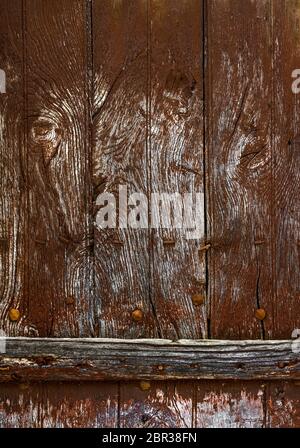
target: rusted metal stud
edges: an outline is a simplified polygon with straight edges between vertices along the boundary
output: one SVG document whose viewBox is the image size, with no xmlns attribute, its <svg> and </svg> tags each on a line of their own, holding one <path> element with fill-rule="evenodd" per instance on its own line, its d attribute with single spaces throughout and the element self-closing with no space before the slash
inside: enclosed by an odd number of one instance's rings
<svg viewBox="0 0 300 448">
<path fill-rule="evenodd" d="M 111 239 L 112 244 L 118 246 L 122 246 L 124 244 L 122 240 L 116 238 L 112 240 Z"/>
<path fill-rule="evenodd" d="M 143 320 L 143 311 L 139 309 L 137 309 L 132 312 L 132 318 L 135 322 L 139 322 Z"/>
<path fill-rule="evenodd" d="M 163 239 L 163 245 L 166 246 L 175 246 L 175 242 L 176 244 L 175 240 L 171 239 Z"/>
<path fill-rule="evenodd" d="M 139 386 L 142 391 L 146 391 L 150 390 L 151 386 L 150 382 L 146 381 L 140 381 L 140 382 Z"/>
<path fill-rule="evenodd" d="M 67 305 L 73 305 L 75 302 L 74 298 L 72 296 L 68 296 L 65 301 Z"/>
<path fill-rule="evenodd" d="M 203 304 L 205 300 L 205 299 L 204 295 L 200 294 L 196 294 L 192 296 L 192 301 L 195 306 L 199 306 Z"/>
<path fill-rule="evenodd" d="M 266 241 L 264 240 L 255 240 L 254 243 L 256 245 L 262 245 L 266 243 Z"/>
<path fill-rule="evenodd" d="M 266 316 L 266 311 L 264 309 L 260 308 L 258 309 L 257 309 L 255 313 L 255 317 L 259 320 L 264 320 Z"/>
<path fill-rule="evenodd" d="M 164 366 L 160 365 L 158 365 L 157 368 L 160 372 L 163 372 L 164 370 Z"/>
<path fill-rule="evenodd" d="M 9 319 L 12 321 L 18 321 L 20 317 L 20 313 L 18 309 L 12 308 L 11 308 L 9 312 Z"/>
</svg>

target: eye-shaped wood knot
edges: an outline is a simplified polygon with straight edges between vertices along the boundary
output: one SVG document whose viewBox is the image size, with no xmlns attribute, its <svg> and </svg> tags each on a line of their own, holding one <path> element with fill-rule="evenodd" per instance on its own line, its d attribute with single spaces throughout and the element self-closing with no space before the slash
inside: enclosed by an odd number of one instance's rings
<svg viewBox="0 0 300 448">
<path fill-rule="evenodd" d="M 36 153 L 42 153 L 45 165 L 49 165 L 50 161 L 55 157 L 58 151 L 62 138 L 62 134 L 61 129 L 56 126 L 56 124 L 51 121 L 42 119 L 38 119 L 33 125 L 31 131 L 31 140 L 33 151 Z"/>
</svg>

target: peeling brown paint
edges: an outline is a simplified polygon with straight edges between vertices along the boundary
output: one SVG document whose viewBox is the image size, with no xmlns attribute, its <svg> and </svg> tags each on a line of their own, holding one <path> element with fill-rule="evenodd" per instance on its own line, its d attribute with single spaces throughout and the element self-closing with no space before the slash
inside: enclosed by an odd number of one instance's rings
<svg viewBox="0 0 300 448">
<path fill-rule="evenodd" d="M 291 72 L 298 67 L 300 52 L 300 0 L 158 0 L 46 1 L 31 0 L 27 2 L 2 0 L 0 22 L 0 66 L 8 79 L 7 94 L 0 96 L 0 265 L 0 325 L 9 336 L 76 338 L 85 337 L 198 339 L 208 337 L 233 339 L 256 338 L 289 339 L 294 328 L 299 328 L 299 154 L 299 98 L 291 92 Z M 0 386 L 0 426 L 117 426 L 119 414 L 121 426 L 140 426 L 299 427 L 299 387 L 291 381 L 298 376 L 299 359 L 284 352 L 285 359 L 278 360 L 263 374 L 270 378 L 288 378 L 290 383 L 235 383 L 217 384 L 211 371 L 207 374 L 211 382 L 158 382 L 143 386 L 89 383 L 90 378 L 103 379 L 105 374 L 92 359 L 78 359 L 66 366 L 59 356 L 38 355 L 9 360 L 3 355 L 0 367 L 1 379 L 14 383 Z M 150 190 L 203 191 L 206 197 L 201 209 L 205 219 L 205 234 L 200 241 L 187 241 L 180 231 L 96 231 L 93 226 L 96 197 L 102 191 L 114 191 L 121 182 L 148 195 Z M 171 363 L 158 358 L 148 367 L 155 378 L 172 378 Z M 45 381 L 49 372 L 52 380 L 78 377 L 86 381 L 83 387 L 79 383 L 27 384 L 26 373 Z M 232 365 L 231 375 L 241 378 L 247 374 L 247 362 L 241 358 Z M 194 376 L 211 366 L 208 359 L 204 366 L 199 361 L 188 364 Z M 136 320 L 132 323 L 134 309 L 144 311 Z M 131 379 L 135 373 L 133 363 L 126 371 Z M 125 364 L 125 355 L 117 360 Z"/>
</svg>

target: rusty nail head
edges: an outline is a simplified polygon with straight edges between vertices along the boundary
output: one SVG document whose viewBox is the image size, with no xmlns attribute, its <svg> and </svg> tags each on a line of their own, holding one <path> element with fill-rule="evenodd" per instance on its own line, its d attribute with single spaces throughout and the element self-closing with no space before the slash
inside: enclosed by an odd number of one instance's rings
<svg viewBox="0 0 300 448">
<path fill-rule="evenodd" d="M 164 239 L 163 242 L 164 245 L 169 246 L 174 246 L 176 244 L 175 240 L 171 239 Z"/>
<path fill-rule="evenodd" d="M 20 313 L 18 309 L 12 308 L 11 308 L 9 312 L 9 319 L 12 321 L 18 321 L 20 317 Z"/>
<path fill-rule="evenodd" d="M 143 311 L 139 309 L 137 309 L 132 312 L 132 318 L 135 322 L 139 322 L 142 321 L 143 317 Z"/>
<path fill-rule="evenodd" d="M 163 371 L 164 370 L 164 366 L 160 365 L 159 364 L 157 368 L 159 371 Z"/>
<path fill-rule="evenodd" d="M 139 383 L 140 388 L 142 391 L 146 391 L 150 390 L 151 386 L 150 382 L 146 381 L 140 381 L 140 385 Z"/>
<path fill-rule="evenodd" d="M 74 304 L 75 301 L 73 297 L 71 296 L 70 296 L 66 298 L 66 303 L 67 305 L 71 305 Z"/>
<path fill-rule="evenodd" d="M 196 294 L 192 296 L 192 301 L 195 306 L 198 306 L 203 304 L 205 300 L 204 295 L 200 294 Z"/>
<path fill-rule="evenodd" d="M 265 244 L 265 240 L 255 240 L 254 243 L 256 245 L 260 245 Z"/>
<path fill-rule="evenodd" d="M 266 311 L 264 309 L 260 308 L 258 309 L 257 309 L 255 313 L 255 317 L 259 320 L 264 320 L 266 316 Z"/>
</svg>

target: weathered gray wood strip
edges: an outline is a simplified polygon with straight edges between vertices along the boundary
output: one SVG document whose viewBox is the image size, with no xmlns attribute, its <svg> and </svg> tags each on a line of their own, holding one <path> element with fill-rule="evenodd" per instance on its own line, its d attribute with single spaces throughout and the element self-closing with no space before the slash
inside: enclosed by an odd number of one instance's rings
<svg viewBox="0 0 300 448">
<path fill-rule="evenodd" d="M 0 381 L 21 380 L 90 380 L 145 379 L 270 379 L 300 379 L 300 368 L 299 341 L 267 341 L 251 340 L 247 341 L 209 340 L 194 341 L 190 340 L 181 340 L 177 341 L 145 339 L 137 340 L 81 339 L 8 338 L 6 342 L 6 352 L 2 356 L 0 363 Z"/>
</svg>

